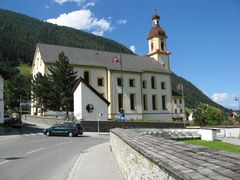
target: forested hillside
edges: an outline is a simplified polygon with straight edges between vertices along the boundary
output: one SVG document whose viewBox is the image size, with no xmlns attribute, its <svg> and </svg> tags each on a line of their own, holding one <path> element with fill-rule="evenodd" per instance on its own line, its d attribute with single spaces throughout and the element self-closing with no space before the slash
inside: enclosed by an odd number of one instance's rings
<svg viewBox="0 0 240 180">
<path fill-rule="evenodd" d="M 62 45 L 76 47 L 109 51 L 120 52 L 132 54 L 132 53 L 129 49 L 115 41 L 98 36 L 82 31 L 71 28 L 58 26 L 29 17 L 24 15 L 5 10 L 0 9 L 0 58 L 3 59 L 14 62 L 25 62 L 30 64 L 32 61 L 34 51 L 37 43 L 40 42 L 44 43 Z"/>
<path fill-rule="evenodd" d="M 11 107 L 15 107 L 19 104 L 20 98 L 29 97 L 30 91 L 30 75 L 20 74 L 19 70 L 16 68 L 20 63 L 24 63 L 31 65 L 35 48 L 38 42 L 84 48 L 118 52 L 133 54 L 129 49 L 117 42 L 112 40 L 101 37 L 85 32 L 71 28 L 58 26 L 29 17 L 24 15 L 9 11 L 0 9 L 0 73 L 4 74 L 9 80 L 5 82 L 5 105 Z M 176 87 L 176 84 L 181 83 L 184 85 L 184 91 L 186 98 L 186 106 L 189 108 L 196 108 L 200 102 L 208 104 L 222 109 L 223 107 L 212 101 L 196 87 L 192 84 L 184 79 L 173 74 L 173 87 Z"/>
</svg>

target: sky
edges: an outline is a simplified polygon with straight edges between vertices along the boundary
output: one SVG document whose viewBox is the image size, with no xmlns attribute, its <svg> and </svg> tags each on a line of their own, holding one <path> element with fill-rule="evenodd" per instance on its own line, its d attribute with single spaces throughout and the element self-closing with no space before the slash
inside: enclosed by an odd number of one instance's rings
<svg viewBox="0 0 240 180">
<path fill-rule="evenodd" d="M 112 39 L 121 43 L 140 56 L 144 56 L 148 52 L 147 36 L 152 26 L 151 16 L 153 15 L 155 7 L 160 17 L 160 25 L 165 31 L 167 35 L 167 48 L 172 53 L 170 57 L 171 69 L 173 72 L 191 82 L 209 97 L 218 103 L 228 108 L 239 109 L 238 102 L 234 99 L 240 96 L 240 0 L 129 0 L 20 0 L 0 0 L 0 8 L 17 12 L 48 22 L 71 27 L 92 33 L 101 36 Z"/>
</svg>

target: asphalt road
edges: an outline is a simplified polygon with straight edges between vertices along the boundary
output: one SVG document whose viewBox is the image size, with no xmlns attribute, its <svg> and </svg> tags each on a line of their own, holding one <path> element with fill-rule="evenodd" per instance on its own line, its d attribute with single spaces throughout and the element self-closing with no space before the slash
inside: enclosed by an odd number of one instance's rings
<svg viewBox="0 0 240 180">
<path fill-rule="evenodd" d="M 84 133 L 88 136 L 70 137 L 57 137 L 55 136 L 47 137 L 41 133 L 41 129 L 37 128 L 33 126 L 28 126 L 23 128 L 20 130 L 13 130 L 6 131 L 9 133 L 2 133 L 0 136 L 0 180 L 38 180 L 42 179 L 53 180 L 66 180 L 70 171 L 73 166 L 75 161 L 78 157 L 80 153 L 84 153 L 88 149 L 98 144 L 109 141 L 109 135 L 99 135 L 92 133 Z"/>
</svg>

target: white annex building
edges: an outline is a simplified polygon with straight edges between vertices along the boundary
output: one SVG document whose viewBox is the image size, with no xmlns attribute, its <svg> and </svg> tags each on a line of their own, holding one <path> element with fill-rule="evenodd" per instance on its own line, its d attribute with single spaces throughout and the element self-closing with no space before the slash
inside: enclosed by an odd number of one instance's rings
<svg viewBox="0 0 240 180">
<path fill-rule="evenodd" d="M 167 49 L 166 34 L 159 24 L 160 17 L 155 13 L 152 17 L 153 25 L 148 36 L 148 43 L 149 51 L 146 56 L 141 56 L 102 51 L 62 46 L 38 43 L 36 48 L 32 66 L 32 73 L 33 77 L 38 73 L 47 74 L 49 66 L 55 63 L 62 50 L 69 59 L 75 70 L 81 78 L 74 89 L 74 115 L 83 120 L 97 120 L 99 114 L 103 114 L 102 120 L 113 119 L 119 118 L 121 108 L 124 109 L 126 119 L 162 120 L 167 121 L 174 119 L 184 119 L 184 99 L 181 94 L 173 94 L 171 83 L 171 74 L 169 58 L 170 53 Z M 32 105 L 31 114 L 40 114 Z"/>
<path fill-rule="evenodd" d="M 0 77 L 0 124 L 4 122 L 4 105 L 3 94 L 4 88 L 3 90 L 4 86 L 4 80 L 1 74 Z"/>
</svg>

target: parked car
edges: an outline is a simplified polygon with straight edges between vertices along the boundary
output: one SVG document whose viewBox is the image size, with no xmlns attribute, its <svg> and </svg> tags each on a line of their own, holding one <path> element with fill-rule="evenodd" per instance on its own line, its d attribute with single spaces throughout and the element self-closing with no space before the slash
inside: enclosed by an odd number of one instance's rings
<svg viewBox="0 0 240 180">
<path fill-rule="evenodd" d="M 66 135 L 70 137 L 81 135 L 83 134 L 83 129 L 81 125 L 82 124 L 71 122 L 65 122 L 61 124 L 56 124 L 53 126 L 49 128 L 43 130 L 43 132 L 46 136 L 55 135 L 63 135 L 67 136 Z"/>
<path fill-rule="evenodd" d="M 13 117 L 9 114 L 4 114 L 4 126 L 6 127 L 10 127 L 13 120 Z"/>
<path fill-rule="evenodd" d="M 20 127 L 18 128 L 22 127 L 22 123 L 21 118 L 19 114 L 13 114 L 12 117 L 11 127 Z"/>
</svg>

